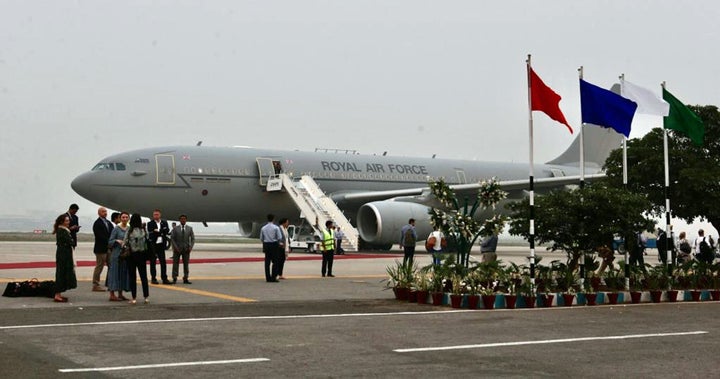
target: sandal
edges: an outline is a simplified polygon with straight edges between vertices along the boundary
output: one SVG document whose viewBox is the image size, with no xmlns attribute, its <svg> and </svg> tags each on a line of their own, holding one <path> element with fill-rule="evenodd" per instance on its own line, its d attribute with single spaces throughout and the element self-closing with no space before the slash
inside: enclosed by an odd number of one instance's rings
<svg viewBox="0 0 720 379">
<path fill-rule="evenodd" d="M 56 297 L 52 300 L 55 302 L 59 302 L 63 303 L 68 301 L 68 299 L 66 298 L 61 297 L 59 298 Z"/>
<path fill-rule="evenodd" d="M 118 296 L 119 301 L 125 301 L 129 299 L 125 297 L 124 297 L 122 294 Z"/>
<path fill-rule="evenodd" d="M 109 299 L 109 301 L 114 302 L 121 301 L 121 299 L 115 296 L 111 296 Z"/>
</svg>

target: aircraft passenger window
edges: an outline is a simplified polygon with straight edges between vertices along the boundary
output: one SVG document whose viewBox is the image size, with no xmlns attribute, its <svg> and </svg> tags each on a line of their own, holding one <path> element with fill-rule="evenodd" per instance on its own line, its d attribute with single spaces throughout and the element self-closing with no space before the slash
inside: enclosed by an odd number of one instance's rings
<svg viewBox="0 0 720 379">
<path fill-rule="evenodd" d="M 114 169 L 111 163 L 99 163 L 93 167 L 92 170 L 93 171 L 106 170 L 112 170 Z"/>
<path fill-rule="evenodd" d="M 118 171 L 125 171 L 126 169 L 126 168 L 125 164 L 121 163 L 115 163 L 115 169 Z"/>
</svg>

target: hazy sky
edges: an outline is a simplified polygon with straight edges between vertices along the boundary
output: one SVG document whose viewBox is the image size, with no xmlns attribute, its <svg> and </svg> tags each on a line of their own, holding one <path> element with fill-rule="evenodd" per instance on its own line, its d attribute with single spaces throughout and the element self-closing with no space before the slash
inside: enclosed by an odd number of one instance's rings
<svg viewBox="0 0 720 379">
<path fill-rule="evenodd" d="M 720 4 L 716 1 L 309 1 L 64 1 L 0 0 L 0 166 L 3 177 L 0 195 L 0 216 L 24 215 L 39 211 L 64 211 L 71 202 L 80 203 L 82 213 L 95 214 L 95 206 L 76 195 L 69 186 L 72 179 L 108 155 L 131 149 L 168 144 L 240 145 L 307 150 L 321 147 L 357 149 L 369 154 L 387 151 L 392 155 L 426 156 L 528 162 L 526 54 L 533 53 L 533 66 L 539 75 L 564 98 L 560 105 L 574 128 L 581 124 L 577 68 L 584 64 L 586 81 L 608 88 L 622 72 L 630 82 L 658 91 L 662 80 L 684 103 L 718 105 L 720 86 Z M 546 162 L 562 152 L 574 137 L 562 126 L 537 113 L 535 117 L 535 162 Z M 644 129 L 660 120 L 643 118 Z"/>
</svg>

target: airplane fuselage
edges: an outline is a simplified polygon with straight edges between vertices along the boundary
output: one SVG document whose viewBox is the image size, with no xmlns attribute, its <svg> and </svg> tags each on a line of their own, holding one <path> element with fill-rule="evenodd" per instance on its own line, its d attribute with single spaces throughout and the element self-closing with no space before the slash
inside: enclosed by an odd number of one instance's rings
<svg viewBox="0 0 720 379">
<path fill-rule="evenodd" d="M 303 175 L 311 176 L 325 193 L 331 196 L 356 192 L 384 191 L 426 187 L 429 180 L 442 178 L 450 184 L 465 184 L 496 177 L 499 181 L 528 179 L 528 165 L 512 163 L 331 153 L 270 150 L 235 147 L 173 146 L 137 150 L 107 157 L 97 164 L 94 169 L 77 177 L 72 184 L 75 191 L 89 200 L 116 210 L 126 210 L 148 215 L 156 208 L 162 209 L 164 214 L 173 219 L 180 214 L 187 214 L 192 221 L 215 222 L 235 222 L 262 221 L 268 213 L 295 218 L 300 215 L 291 199 L 280 192 L 266 192 L 264 182 L 268 177 L 281 172 L 297 178 Z M 578 174 L 576 167 L 536 165 L 534 174 L 536 178 Z M 339 206 L 351 217 L 361 203 L 339 202 Z"/>
</svg>

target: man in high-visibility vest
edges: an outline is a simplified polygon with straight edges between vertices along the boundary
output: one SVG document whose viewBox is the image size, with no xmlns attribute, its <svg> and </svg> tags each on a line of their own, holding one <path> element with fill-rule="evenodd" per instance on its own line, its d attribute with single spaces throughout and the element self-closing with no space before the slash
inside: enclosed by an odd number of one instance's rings
<svg viewBox="0 0 720 379">
<path fill-rule="evenodd" d="M 325 224 L 325 229 L 321 232 L 323 233 L 322 238 L 321 246 L 322 256 L 322 264 L 321 271 L 322 277 L 335 277 L 332 273 L 332 269 L 334 257 L 335 247 L 335 242 L 334 225 L 332 221 L 328 220 Z"/>
</svg>

